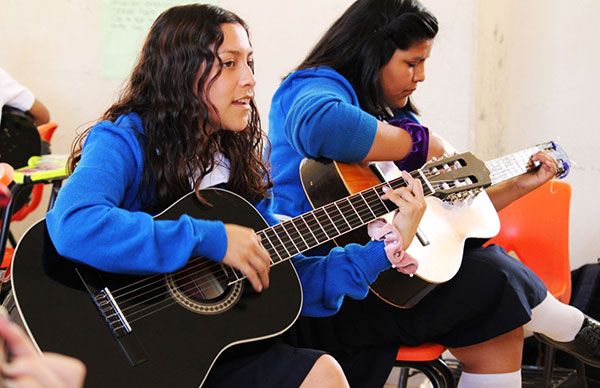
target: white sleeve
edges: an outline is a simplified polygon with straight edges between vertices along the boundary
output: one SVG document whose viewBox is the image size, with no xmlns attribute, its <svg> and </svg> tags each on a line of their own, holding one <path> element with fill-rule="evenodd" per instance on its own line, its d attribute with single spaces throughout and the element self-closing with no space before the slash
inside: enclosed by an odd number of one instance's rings
<svg viewBox="0 0 600 388">
<path fill-rule="evenodd" d="M 35 100 L 34 94 L 27 88 L 23 86 L 9 76 L 10 75 L 0 68 L 0 108 L 5 105 L 8 105 L 22 110 L 27 111 L 31 108 Z"/>
</svg>

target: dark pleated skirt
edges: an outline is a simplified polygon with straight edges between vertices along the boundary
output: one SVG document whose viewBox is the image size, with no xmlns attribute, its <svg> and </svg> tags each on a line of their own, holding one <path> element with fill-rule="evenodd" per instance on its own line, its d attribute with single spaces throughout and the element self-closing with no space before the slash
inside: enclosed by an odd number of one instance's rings
<svg viewBox="0 0 600 388">
<path fill-rule="evenodd" d="M 486 341 L 524 325 L 530 319 L 531 309 L 543 301 L 547 293 L 546 287 L 532 271 L 510 256 L 500 246 L 483 247 L 466 248 L 460 270 L 456 276 L 446 283 L 439 285 L 412 309 L 399 309 L 385 303 L 371 293 L 363 300 L 345 299 L 341 310 L 336 316 L 325 318 L 301 318 L 285 338 L 294 345 L 325 350 L 333 355 L 342 365 L 352 386 L 382 386 L 390 371 L 400 344 L 413 346 L 427 342 L 435 342 L 450 347 L 462 347 Z"/>
<path fill-rule="evenodd" d="M 218 363 L 211 371 L 203 387 L 211 388 L 218 387 L 263 387 L 268 388 L 299 387 L 317 360 L 325 352 L 309 349 L 297 348 L 281 342 L 274 342 L 262 351 Z"/>
</svg>

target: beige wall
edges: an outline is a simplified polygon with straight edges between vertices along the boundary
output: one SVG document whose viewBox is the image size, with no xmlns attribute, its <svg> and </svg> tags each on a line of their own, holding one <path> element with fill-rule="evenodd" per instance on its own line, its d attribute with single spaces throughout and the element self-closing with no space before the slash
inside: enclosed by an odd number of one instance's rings
<svg viewBox="0 0 600 388">
<path fill-rule="evenodd" d="M 593 205 L 593 179 L 599 177 L 600 168 L 591 151 L 599 137 L 594 133 L 592 102 L 594 89 L 600 78 L 594 71 L 598 65 L 592 45 L 597 34 L 595 17 L 600 9 L 600 3 L 588 1 L 532 0 L 525 2 L 514 0 L 423 0 L 439 18 L 441 30 L 427 68 L 427 79 L 415 96 L 426 124 L 452 142 L 460 150 L 473 149 L 487 159 L 548 138 L 558 139 L 576 159 L 579 164 L 569 179 L 574 185 L 572 254 L 575 267 L 600 254 L 595 238 L 600 230 L 598 206 Z M 101 0 L 0 0 L 0 66 L 29 87 L 46 103 L 59 127 L 53 147 L 56 152 L 66 153 L 77 129 L 84 128 L 107 108 L 121 85 L 121 80 L 108 80 L 101 76 L 100 54 L 101 46 Z M 348 0 L 307 0 L 300 2 L 265 0 L 222 0 L 220 4 L 237 12 L 250 24 L 256 55 L 257 77 L 257 100 L 266 129 L 269 100 L 282 76 L 295 66 L 324 30 L 352 2 Z M 14 227 L 19 234 L 30 224 L 30 220 Z M 517 134 L 525 128 L 528 134 L 521 138 Z"/>
<path fill-rule="evenodd" d="M 600 257 L 600 208 L 596 191 L 600 177 L 600 163 L 598 159 L 600 138 L 596 108 L 600 86 L 600 53 L 598 49 L 600 2 L 584 0 L 563 1 L 559 0 L 488 0 L 479 2 L 479 34 L 477 56 L 477 67 L 475 124 L 477 129 L 476 149 L 482 157 L 492 157 L 533 144 L 555 139 L 568 153 L 575 163 L 567 179 L 573 186 L 571 213 L 571 263 L 576 267 Z M 540 233 L 544 233 L 543 225 L 540 225 Z"/>
</svg>

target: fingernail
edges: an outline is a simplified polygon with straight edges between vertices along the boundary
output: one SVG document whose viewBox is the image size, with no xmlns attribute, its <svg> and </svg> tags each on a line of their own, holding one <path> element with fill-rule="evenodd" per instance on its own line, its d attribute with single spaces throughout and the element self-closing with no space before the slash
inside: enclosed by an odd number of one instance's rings
<svg viewBox="0 0 600 388">
<path fill-rule="evenodd" d="M 382 189 L 382 190 L 384 193 L 389 191 L 391 189 L 387 186 L 383 186 Z"/>
</svg>

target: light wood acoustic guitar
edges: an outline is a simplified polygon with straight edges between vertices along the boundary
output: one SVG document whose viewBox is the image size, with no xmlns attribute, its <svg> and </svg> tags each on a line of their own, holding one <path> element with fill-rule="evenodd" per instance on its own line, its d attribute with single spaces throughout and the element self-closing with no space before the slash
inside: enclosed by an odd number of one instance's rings
<svg viewBox="0 0 600 388">
<path fill-rule="evenodd" d="M 513 178 L 539 166 L 530 163 L 530 157 L 538 151 L 550 152 L 559 163 L 558 176 L 563 177 L 568 170 L 569 161 L 563 150 L 554 142 L 549 142 L 483 163 L 470 154 L 454 155 L 427 163 L 420 169 L 411 173 L 414 178 L 420 179 L 426 195 L 427 208 L 420 224 L 417 236 L 406 250 L 420 262 L 415 276 L 408 276 L 393 269 L 383 272 L 371 286 L 371 291 L 389 304 L 402 308 L 413 307 L 438 284 L 448 281 L 457 273 L 461 265 L 465 241 L 469 238 L 491 238 L 499 232 L 499 219 L 496 211 L 483 188 Z M 400 178 L 400 172 L 393 163 L 376 163 L 368 165 L 348 164 L 327 160 L 313 160 L 305 159 L 300 166 L 301 181 L 310 203 L 316 208 L 362 191 L 370 187 L 378 187 L 387 181 L 393 187 Z M 335 243 L 342 246 L 352 242 L 365 244 L 369 238 L 365 227 L 360 227 L 335 239 Z M 340 228 L 346 228 L 346 223 L 353 224 L 356 216 L 352 208 L 335 224 Z M 375 206 L 368 210 L 374 212 L 374 217 L 386 216 L 386 209 Z"/>
</svg>

